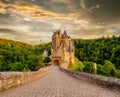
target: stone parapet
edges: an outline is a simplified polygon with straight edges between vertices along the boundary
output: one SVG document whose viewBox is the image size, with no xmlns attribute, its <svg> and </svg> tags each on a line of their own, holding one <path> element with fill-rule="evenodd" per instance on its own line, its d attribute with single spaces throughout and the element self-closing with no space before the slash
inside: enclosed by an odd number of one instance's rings
<svg viewBox="0 0 120 97">
<path fill-rule="evenodd" d="M 48 71 L 53 67 L 51 66 L 47 66 L 49 67 L 42 68 L 38 71 L 30 72 L 0 72 L 0 91 L 2 91 L 10 88 L 13 87 L 23 84 L 27 83 L 41 77 L 46 74 L 48 73 Z"/>
<path fill-rule="evenodd" d="M 81 80 L 94 84 L 98 85 L 102 87 L 114 90 L 116 90 L 120 91 L 120 79 L 106 77 L 104 76 L 96 75 L 82 72 L 79 72 L 71 71 L 61 68 L 61 70 L 74 77 L 80 80 Z"/>
</svg>

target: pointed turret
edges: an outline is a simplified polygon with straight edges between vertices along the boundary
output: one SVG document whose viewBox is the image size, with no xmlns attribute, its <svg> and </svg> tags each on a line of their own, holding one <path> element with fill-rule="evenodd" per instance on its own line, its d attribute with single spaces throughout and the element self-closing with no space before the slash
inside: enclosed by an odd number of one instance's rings
<svg viewBox="0 0 120 97">
<path fill-rule="evenodd" d="M 55 31 L 53 36 L 52 39 L 52 40 L 51 55 L 52 53 L 51 57 L 53 66 L 54 65 L 56 65 L 56 61 L 58 61 L 58 65 L 66 69 L 72 64 L 72 66 L 75 62 L 74 61 L 74 46 L 72 42 L 71 37 L 68 35 L 67 34 L 66 29 L 63 33 L 63 35 L 61 31 L 62 30 L 59 30 Z"/>
<path fill-rule="evenodd" d="M 68 52 L 72 52 L 73 50 L 72 42 L 70 38 L 69 37 L 69 41 Z"/>
<path fill-rule="evenodd" d="M 66 32 L 66 29 L 63 34 L 63 38 L 68 38 L 68 36 Z"/>
<path fill-rule="evenodd" d="M 68 46 L 66 44 L 65 41 L 62 41 L 62 46 L 63 48 Z"/>
<path fill-rule="evenodd" d="M 56 31 L 56 33 L 55 37 L 58 37 L 58 31 Z"/>
<path fill-rule="evenodd" d="M 62 37 L 61 30 L 58 30 L 58 36 L 61 37 Z"/>
</svg>

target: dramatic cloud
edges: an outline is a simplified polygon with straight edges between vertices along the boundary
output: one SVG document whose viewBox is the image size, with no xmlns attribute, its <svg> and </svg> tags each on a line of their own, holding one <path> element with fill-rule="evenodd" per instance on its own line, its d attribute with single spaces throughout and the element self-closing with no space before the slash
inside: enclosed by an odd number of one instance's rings
<svg viewBox="0 0 120 97">
<path fill-rule="evenodd" d="M 10 13 L 12 15 L 16 15 L 17 14 L 22 15 L 28 17 L 38 18 L 47 19 L 56 19 L 54 18 L 61 19 L 73 19 L 74 17 L 74 20 L 77 16 L 77 14 L 74 14 L 70 13 L 66 15 L 62 14 L 58 14 L 50 11 L 44 10 L 42 7 L 34 5 L 30 3 L 22 3 L 8 4 L 4 5 L 6 4 L 1 3 L 0 6 L 1 6 L 1 10 L 0 13 L 5 13 L 3 14 L 8 13 Z"/>
<path fill-rule="evenodd" d="M 49 0 L 49 3 L 48 0 L 0 0 L 0 36 L 1 38 L 5 38 L 17 40 L 27 42 L 33 44 L 39 44 L 43 42 L 46 42 L 51 41 L 51 37 L 54 31 L 59 29 L 63 30 L 62 31 L 66 29 L 69 32 L 67 33 L 73 37 L 71 38 L 86 38 L 84 39 L 93 38 L 98 38 L 103 36 L 104 35 L 116 35 L 116 36 L 120 35 L 120 18 L 119 20 L 120 14 L 119 12 L 120 8 L 120 1 L 108 0 Z"/>
<path fill-rule="evenodd" d="M 69 0 L 51 0 L 51 2 L 56 3 L 69 3 L 71 1 Z"/>
<path fill-rule="evenodd" d="M 6 13 L 5 7 L 7 6 L 1 2 L 0 5 L 0 13 L 4 14 L 5 13 Z"/>
</svg>

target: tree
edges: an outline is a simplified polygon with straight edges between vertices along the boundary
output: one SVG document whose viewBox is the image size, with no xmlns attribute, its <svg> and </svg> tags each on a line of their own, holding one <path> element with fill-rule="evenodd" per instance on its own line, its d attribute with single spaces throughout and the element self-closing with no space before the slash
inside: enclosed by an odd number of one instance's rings
<svg viewBox="0 0 120 97">
<path fill-rule="evenodd" d="M 27 67 L 28 68 L 24 67 L 23 70 L 23 72 L 30 72 L 31 70 Z"/>
<path fill-rule="evenodd" d="M 82 72 L 84 67 L 83 63 L 77 59 L 75 61 L 75 66 L 73 68 L 74 71 L 78 71 Z"/>
<path fill-rule="evenodd" d="M 91 62 L 83 62 L 83 63 L 85 66 L 83 70 L 85 72 L 90 73 L 94 73 L 95 69 L 94 71 L 94 65 L 93 64 L 95 63 Z"/>
<path fill-rule="evenodd" d="M 115 63 L 115 66 L 117 69 L 120 68 L 119 64 L 120 62 L 120 54 L 119 56 L 120 50 L 120 37 L 113 37 L 115 38 L 111 38 L 107 39 L 107 38 L 102 39 L 104 38 L 98 39 L 83 40 L 81 39 L 74 39 L 75 51 L 75 56 L 81 61 L 89 61 L 96 62 L 98 64 L 104 64 L 104 61 L 107 60 L 111 61 L 114 65 Z"/>
<path fill-rule="evenodd" d="M 50 52 L 50 46 L 51 44 L 49 43 L 39 46 L 38 45 L 34 46 L 27 44 L 27 43 L 15 41 L 3 39 L 0 38 L 0 71 L 34 71 L 39 70 L 39 68 L 43 67 L 42 60 L 43 62 L 42 56 L 41 58 L 42 50 L 44 50 L 46 47 Z"/>
<path fill-rule="evenodd" d="M 51 60 L 49 56 L 48 56 L 44 58 L 43 63 L 47 63 L 51 62 Z"/>
<path fill-rule="evenodd" d="M 109 60 L 105 60 L 105 63 L 103 67 L 105 74 L 105 75 L 110 77 L 115 75 L 116 71 L 116 69 L 113 63 L 112 64 Z"/>
<path fill-rule="evenodd" d="M 35 71 L 38 70 L 42 67 L 43 67 L 42 62 L 43 58 L 42 60 L 42 56 L 38 55 L 40 56 L 32 55 L 30 57 L 29 55 L 29 60 L 27 62 L 28 65 L 25 67 L 28 67 L 31 71 Z"/>
<path fill-rule="evenodd" d="M 116 70 L 116 77 L 119 78 L 120 78 L 120 70 Z"/>
<path fill-rule="evenodd" d="M 7 71 L 22 71 L 25 66 L 25 65 L 19 62 L 14 63 L 8 64 L 8 66 L 9 70 Z"/>
</svg>

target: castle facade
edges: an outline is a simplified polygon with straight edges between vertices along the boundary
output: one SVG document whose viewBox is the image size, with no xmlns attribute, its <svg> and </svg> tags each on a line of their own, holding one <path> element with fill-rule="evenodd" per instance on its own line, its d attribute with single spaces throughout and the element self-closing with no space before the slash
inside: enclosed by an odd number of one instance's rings
<svg viewBox="0 0 120 97">
<path fill-rule="evenodd" d="M 63 35 L 60 30 L 55 32 L 54 33 L 52 37 L 52 41 L 51 54 L 52 64 L 56 66 L 57 65 L 66 69 L 70 66 L 68 65 L 74 65 L 75 61 L 74 63 L 74 47 L 70 36 L 68 36 L 66 31 L 63 32 Z"/>
</svg>

